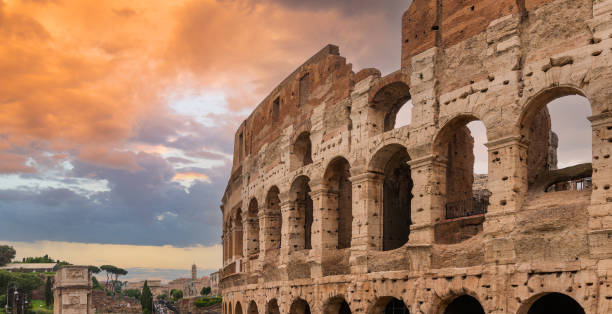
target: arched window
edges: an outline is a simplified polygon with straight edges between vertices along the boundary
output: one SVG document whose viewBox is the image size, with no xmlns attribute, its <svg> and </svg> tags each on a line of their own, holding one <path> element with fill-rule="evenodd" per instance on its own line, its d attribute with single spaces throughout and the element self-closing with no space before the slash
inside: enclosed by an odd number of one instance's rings
<svg viewBox="0 0 612 314">
<path fill-rule="evenodd" d="M 255 302 L 256 301 L 251 301 L 249 304 L 247 312 L 247 314 L 258 314 L 258 310 L 257 305 Z"/>
<path fill-rule="evenodd" d="M 454 299 L 445 309 L 444 314 L 464 314 L 468 313 L 473 314 L 486 314 L 480 303 L 477 299 L 471 296 L 467 295 L 463 295 Z"/>
<path fill-rule="evenodd" d="M 305 300 L 301 299 L 296 299 L 292 304 L 290 310 L 290 314 L 311 314 L 309 305 Z"/>
<path fill-rule="evenodd" d="M 581 305 L 572 298 L 566 295 L 559 293 L 550 293 L 546 294 L 535 301 L 528 310 L 527 314 L 545 314 L 552 313 L 575 314 L 584 314 L 585 312 Z"/>
<path fill-rule="evenodd" d="M 260 231 L 259 226 L 259 222 L 258 211 L 259 211 L 257 199 L 253 198 L 249 203 L 248 214 L 248 226 L 247 234 L 248 238 L 247 245 L 247 250 L 249 255 L 259 253 L 259 233 Z"/>
<path fill-rule="evenodd" d="M 369 314 L 409 314 L 409 311 L 404 302 L 394 297 L 386 296 L 387 297 L 382 297 L 378 299 L 372 309 Z"/>
<path fill-rule="evenodd" d="M 305 176 L 299 176 L 293 183 L 291 189 L 291 194 L 294 204 L 296 212 L 295 219 L 295 225 L 298 226 L 296 232 L 299 233 L 297 240 L 300 242 L 294 243 L 296 249 L 312 249 L 311 237 L 313 218 L 313 202 L 310 193 L 309 178 Z"/>
<path fill-rule="evenodd" d="M 308 165 L 312 163 L 312 150 L 310 136 L 309 132 L 302 132 L 298 137 L 293 147 L 292 162 L 292 170 Z"/>
<path fill-rule="evenodd" d="M 380 149 L 374 156 L 370 164 L 370 171 L 383 175 L 383 182 L 381 210 L 383 226 L 382 235 L 382 250 L 391 250 L 399 248 L 407 242 L 409 237 L 411 220 L 411 201 L 413 196 L 412 192 L 413 184 L 411 177 L 411 170 L 407 163 L 410 159 L 408 154 L 406 148 L 398 144 L 390 144 Z"/>
<path fill-rule="evenodd" d="M 276 299 L 273 299 L 269 301 L 266 306 L 266 314 L 280 314 L 280 312 L 278 304 Z"/>
<path fill-rule="evenodd" d="M 434 144 L 434 151 L 444 166 L 444 178 L 440 178 L 440 188 L 443 192 L 442 199 L 444 206 L 443 221 L 437 225 L 435 233 L 437 243 L 455 243 L 460 242 L 482 231 L 482 223 L 489 204 L 490 193 L 487 188 L 488 180 L 488 161 L 487 150 L 484 145 L 487 141 L 486 134 L 486 128 L 482 122 L 471 116 L 459 116 L 448 122 L 439 133 Z"/>
<path fill-rule="evenodd" d="M 338 233 L 338 249 L 348 248 L 351 246 L 352 228 L 352 186 L 350 180 L 350 165 L 346 159 L 340 157 L 333 160 L 329 165 L 325 173 L 324 180 L 330 194 L 335 195 L 332 200 L 332 203 L 335 203 L 337 209 Z"/>
<path fill-rule="evenodd" d="M 340 297 L 333 297 L 326 302 L 324 306 L 324 314 L 351 314 L 352 312 L 349 305 L 344 298 Z"/>
<path fill-rule="evenodd" d="M 575 90 L 561 87 L 546 91 L 534 99 L 529 105 L 522 121 L 523 134 L 529 144 L 527 152 L 527 177 L 530 190 L 538 192 L 544 191 L 549 192 L 572 190 L 590 190 L 592 185 L 591 179 L 592 173 L 592 130 L 588 118 L 591 114 L 591 106 L 588 100 Z"/>
<path fill-rule="evenodd" d="M 409 124 L 409 119 L 407 123 L 405 110 L 410 110 L 411 106 L 407 106 L 405 105 L 411 98 L 408 85 L 401 81 L 397 81 L 388 84 L 380 88 L 376 93 L 371 100 L 371 106 L 374 110 L 374 118 L 372 122 L 376 125 L 382 127 L 382 131 L 384 132 L 392 130 L 397 127 Z M 401 125 L 397 125 L 398 117 L 401 118 Z M 402 115 L 397 115 L 402 108 Z"/>
<path fill-rule="evenodd" d="M 412 100 L 408 100 L 399 110 L 396 116 L 394 128 L 397 129 L 411 124 L 412 114 L 413 105 Z"/>
<path fill-rule="evenodd" d="M 236 213 L 235 219 L 234 220 L 233 233 L 234 243 L 233 247 L 234 249 L 234 253 L 233 253 L 235 257 L 242 257 L 243 255 L 243 250 L 242 252 L 243 244 L 243 235 L 242 214 L 241 209 L 239 208 Z"/>
<path fill-rule="evenodd" d="M 266 248 L 273 249 L 279 249 L 281 245 L 282 220 L 279 195 L 280 193 L 278 187 L 274 186 L 267 192 L 266 203 L 266 220 L 267 218 L 266 227 Z"/>
</svg>

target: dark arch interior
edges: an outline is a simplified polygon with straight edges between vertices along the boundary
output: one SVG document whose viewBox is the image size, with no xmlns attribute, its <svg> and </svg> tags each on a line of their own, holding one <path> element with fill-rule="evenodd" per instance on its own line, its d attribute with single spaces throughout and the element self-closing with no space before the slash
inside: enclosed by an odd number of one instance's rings
<svg viewBox="0 0 612 314">
<path fill-rule="evenodd" d="M 384 169 L 383 196 L 383 250 L 392 250 L 400 247 L 408 241 L 410 231 L 411 217 L 411 204 L 413 183 L 411 177 L 411 170 L 407 163 L 409 157 L 406 149 L 402 147 L 392 155 Z"/>
<path fill-rule="evenodd" d="M 280 311 L 276 299 L 270 300 L 267 306 L 267 314 L 280 314 Z"/>
<path fill-rule="evenodd" d="M 324 309 L 324 310 L 323 314 L 351 314 L 351 310 L 350 307 L 346 301 L 341 297 L 334 297 L 328 301 Z"/>
<path fill-rule="evenodd" d="M 248 220 L 249 226 L 248 239 L 249 243 L 247 248 L 249 254 L 257 254 L 259 251 L 259 229 L 258 206 L 258 202 L 254 197 L 249 204 L 248 213 Z"/>
<path fill-rule="evenodd" d="M 395 127 L 397 115 L 400 110 L 411 97 L 409 92 L 409 88 L 404 82 L 393 82 L 380 89 L 373 98 L 373 107 L 377 109 L 380 112 L 384 114 L 383 121 L 383 131 L 386 132 L 394 129 Z"/>
<path fill-rule="evenodd" d="M 393 299 L 389 301 L 385 308 L 384 313 L 385 314 L 409 314 L 409 311 L 405 304 L 401 300 L 394 298 Z"/>
<path fill-rule="evenodd" d="M 312 163 L 312 150 L 310 136 L 309 132 L 302 132 L 296 141 L 294 147 L 294 155 L 297 160 L 297 164 L 300 166 L 304 166 Z"/>
<path fill-rule="evenodd" d="M 328 187 L 331 193 L 337 194 L 338 218 L 338 249 L 348 248 L 351 246 L 352 228 L 352 185 L 350 181 L 350 166 L 347 160 L 343 158 L 339 158 L 331 163 L 327 169 L 325 178 Z"/>
<path fill-rule="evenodd" d="M 247 314 L 258 314 L 258 309 L 256 303 L 253 301 L 252 300 L 249 304 L 247 312 Z"/>
<path fill-rule="evenodd" d="M 558 314 L 584 314 L 585 312 L 581 306 L 575 300 L 568 296 L 563 294 L 557 293 L 550 293 L 538 299 L 530 308 L 527 314 L 547 314 L 551 313 Z"/>
<path fill-rule="evenodd" d="M 291 306 L 290 310 L 290 314 L 311 314 L 309 305 L 305 300 L 299 299 L 294 302 Z"/>
<path fill-rule="evenodd" d="M 242 308 L 240 303 L 238 302 L 236 305 L 236 307 L 235 314 L 242 314 Z"/>
<path fill-rule="evenodd" d="M 301 175 L 294 183 L 292 187 L 292 191 L 294 195 L 295 199 L 295 207 L 298 213 L 299 218 L 303 221 L 304 225 L 304 249 L 312 249 L 311 239 L 311 235 L 313 219 L 313 203 L 312 199 L 310 195 L 311 190 L 309 184 L 309 178 Z"/>
<path fill-rule="evenodd" d="M 270 221 L 270 225 L 275 227 L 273 227 L 274 232 L 270 232 L 270 239 L 269 248 L 281 248 L 281 236 L 282 224 L 280 202 L 279 196 L 280 192 L 278 188 L 275 186 L 270 189 L 266 198 L 266 205 Z"/>
<path fill-rule="evenodd" d="M 450 304 L 449 304 L 443 314 L 485 314 L 485 312 L 478 300 L 471 296 L 467 295 L 463 295 L 453 300 Z"/>
</svg>

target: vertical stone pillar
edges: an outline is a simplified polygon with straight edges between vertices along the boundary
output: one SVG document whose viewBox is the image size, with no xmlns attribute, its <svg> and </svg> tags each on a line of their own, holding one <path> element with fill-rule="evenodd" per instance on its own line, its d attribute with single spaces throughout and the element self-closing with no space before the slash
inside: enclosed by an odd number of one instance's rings
<svg viewBox="0 0 612 314">
<path fill-rule="evenodd" d="M 243 256 L 247 257 L 255 254 L 259 253 L 259 218 L 253 215 L 249 212 L 243 220 L 244 233 L 243 246 Z"/>
<path fill-rule="evenodd" d="M 519 136 L 512 136 L 489 141 L 486 145 L 488 149 L 488 179 L 487 188 L 491 193 L 483 227 L 485 238 L 485 263 L 509 263 L 514 262 L 515 258 L 514 242 L 508 236 L 516 226 L 516 213 L 520 210 L 527 192 L 528 187 L 527 168 L 527 152 L 528 146 L 522 143 Z"/>
<path fill-rule="evenodd" d="M 310 269 L 312 278 L 320 277 L 323 275 L 322 264 L 325 256 L 337 249 L 338 239 L 338 233 L 337 228 L 338 222 L 337 201 L 338 195 L 329 191 L 323 184 L 318 184 L 311 187 L 311 197 L 313 201 L 313 213 L 312 236 L 311 240 L 312 244 L 312 249 L 311 253 L 318 265 Z"/>
<path fill-rule="evenodd" d="M 350 262 L 351 268 L 351 273 L 367 273 L 367 265 L 366 258 L 368 250 L 382 250 L 382 228 L 383 176 L 375 173 L 364 173 L 350 178 L 353 186 L 353 214 L 352 241 Z"/>
<path fill-rule="evenodd" d="M 588 238 L 590 254 L 595 258 L 604 259 L 608 259 L 612 258 L 612 247 L 610 244 L 612 236 L 612 124 L 612 113 L 607 112 L 589 117 L 592 124 L 592 166 L 593 170 L 592 179 L 592 186 L 591 203 L 588 210 L 589 215 L 588 220 Z"/>
<path fill-rule="evenodd" d="M 428 156 L 421 158 L 412 160 L 408 162 L 411 169 L 411 177 L 413 181 L 413 197 L 411 203 L 411 214 L 412 224 L 409 239 L 409 243 L 413 245 L 432 245 L 435 241 L 435 237 L 434 230 L 435 224 L 443 220 L 445 216 L 446 171 L 446 161 L 437 159 L 433 156 Z"/>
<path fill-rule="evenodd" d="M 53 291 L 54 295 L 54 314 L 85 314 L 94 313 L 92 299 L 91 275 L 87 266 L 62 266 L 57 272 L 55 276 Z"/>
<path fill-rule="evenodd" d="M 286 218 L 283 224 L 286 227 L 283 233 L 285 237 L 282 242 L 287 253 L 294 251 L 303 250 L 305 247 L 304 226 L 305 222 L 305 218 L 303 214 L 305 210 L 304 205 L 298 201 L 293 201 L 292 200 L 281 203 L 281 209 Z"/>
<path fill-rule="evenodd" d="M 278 248 L 278 245 L 281 240 L 281 233 L 277 229 L 281 222 L 282 217 L 281 217 L 280 213 L 274 213 L 267 209 L 260 211 L 259 215 L 260 223 L 260 258 L 266 255 L 268 251 Z"/>
</svg>

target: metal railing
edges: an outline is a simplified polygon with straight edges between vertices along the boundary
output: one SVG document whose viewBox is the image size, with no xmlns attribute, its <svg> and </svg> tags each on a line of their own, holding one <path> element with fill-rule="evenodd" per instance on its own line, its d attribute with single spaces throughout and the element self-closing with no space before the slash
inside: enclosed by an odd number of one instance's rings
<svg viewBox="0 0 612 314">
<path fill-rule="evenodd" d="M 489 201 L 488 197 L 473 197 L 469 199 L 446 203 L 446 210 L 445 219 L 452 219 L 477 215 L 484 214 L 487 212 Z"/>
</svg>

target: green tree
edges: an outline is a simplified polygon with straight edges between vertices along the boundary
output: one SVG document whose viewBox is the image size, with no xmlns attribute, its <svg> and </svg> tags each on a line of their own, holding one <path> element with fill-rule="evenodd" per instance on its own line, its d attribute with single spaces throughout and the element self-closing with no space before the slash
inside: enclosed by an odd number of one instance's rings
<svg viewBox="0 0 612 314">
<path fill-rule="evenodd" d="M 153 297 L 147 282 L 146 279 L 142 290 L 141 298 L 141 302 L 142 308 L 143 313 L 148 314 L 152 313 L 153 309 Z"/>
<path fill-rule="evenodd" d="M 104 290 L 104 289 L 99 282 L 95 276 L 92 276 L 92 283 L 93 289 Z"/>
<path fill-rule="evenodd" d="M 44 256 L 40 257 L 26 257 L 22 259 L 22 262 L 25 263 L 55 263 L 55 261 L 46 254 Z"/>
<path fill-rule="evenodd" d="M 119 268 L 113 265 L 103 265 L 99 268 L 104 271 L 105 271 L 107 276 L 107 280 L 105 286 L 108 290 L 114 291 L 115 289 L 115 282 L 118 281 L 119 276 L 123 275 L 127 275 L 128 272 L 125 269 Z"/>
<path fill-rule="evenodd" d="M 168 295 L 166 294 L 161 294 L 157 296 L 157 299 L 160 300 L 166 300 L 168 299 Z"/>
<path fill-rule="evenodd" d="M 200 292 L 201 295 L 204 296 L 209 295 L 211 292 L 211 287 L 203 287 Z"/>
<path fill-rule="evenodd" d="M 14 258 L 16 253 L 15 249 L 11 246 L 5 245 L 0 245 L 0 267 L 4 266 L 10 262 Z"/>
<path fill-rule="evenodd" d="M 45 303 L 47 307 L 50 307 L 53 303 L 53 299 L 52 284 L 51 277 L 47 277 L 45 288 Z"/>
<path fill-rule="evenodd" d="M 101 270 L 100 268 L 96 266 L 91 265 L 89 266 L 88 267 L 89 271 L 93 274 L 98 274 L 102 271 Z"/>
<path fill-rule="evenodd" d="M 134 299 L 140 300 L 141 296 L 141 294 L 140 290 L 136 289 L 126 289 L 125 291 L 124 289 L 122 294 L 126 296 L 136 298 Z"/>
<path fill-rule="evenodd" d="M 65 261 L 60 261 L 58 260 L 56 264 L 53 269 L 55 270 L 53 271 L 57 271 L 61 266 L 72 265 L 72 264 Z"/>
<path fill-rule="evenodd" d="M 182 290 L 176 289 L 172 289 L 170 293 L 170 294 L 174 301 L 177 301 L 183 298 L 183 294 Z"/>
</svg>

